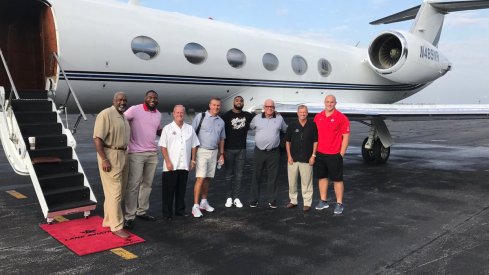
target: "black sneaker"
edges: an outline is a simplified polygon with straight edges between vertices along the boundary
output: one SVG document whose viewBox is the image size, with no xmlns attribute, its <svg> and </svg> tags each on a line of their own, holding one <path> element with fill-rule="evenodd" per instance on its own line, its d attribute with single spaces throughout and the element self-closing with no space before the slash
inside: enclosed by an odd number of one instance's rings
<svg viewBox="0 0 489 275">
<path fill-rule="evenodd" d="M 129 219 L 131 220 L 126 220 L 124 223 L 123 228 L 125 229 L 132 230 L 134 227 L 134 219 Z"/>
<path fill-rule="evenodd" d="M 258 205 L 258 201 L 251 201 L 249 206 L 252 208 L 256 208 Z"/>
<path fill-rule="evenodd" d="M 277 205 L 275 201 L 271 201 L 273 202 L 269 202 L 269 207 L 272 209 L 276 209 L 277 207 Z"/>
</svg>

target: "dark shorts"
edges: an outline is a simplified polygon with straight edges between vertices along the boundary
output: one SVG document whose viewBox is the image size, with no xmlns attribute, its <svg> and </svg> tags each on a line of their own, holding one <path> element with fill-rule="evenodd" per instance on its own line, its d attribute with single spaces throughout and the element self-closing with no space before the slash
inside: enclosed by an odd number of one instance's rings
<svg viewBox="0 0 489 275">
<path fill-rule="evenodd" d="M 314 174 L 314 177 L 319 179 L 328 178 L 334 181 L 343 181 L 343 157 L 339 153 L 334 155 L 326 154 L 322 154 L 318 152 L 316 154 L 316 158 L 313 170 Z"/>
</svg>

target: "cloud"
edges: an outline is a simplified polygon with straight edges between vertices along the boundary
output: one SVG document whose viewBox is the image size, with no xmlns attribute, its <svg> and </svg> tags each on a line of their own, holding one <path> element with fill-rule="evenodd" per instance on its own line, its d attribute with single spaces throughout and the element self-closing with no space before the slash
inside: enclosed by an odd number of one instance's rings
<svg viewBox="0 0 489 275">
<path fill-rule="evenodd" d="M 281 8 L 275 11 L 276 15 L 281 16 L 285 16 L 289 14 L 289 10 L 285 8 Z"/>
<path fill-rule="evenodd" d="M 445 23 L 447 27 L 463 27 L 468 25 L 472 25 L 479 26 L 486 28 L 489 28 L 489 18 L 487 17 L 479 17 L 479 14 L 474 12 L 470 12 L 468 13 L 460 13 L 450 14 L 450 16 L 446 18 L 446 19 Z"/>
</svg>

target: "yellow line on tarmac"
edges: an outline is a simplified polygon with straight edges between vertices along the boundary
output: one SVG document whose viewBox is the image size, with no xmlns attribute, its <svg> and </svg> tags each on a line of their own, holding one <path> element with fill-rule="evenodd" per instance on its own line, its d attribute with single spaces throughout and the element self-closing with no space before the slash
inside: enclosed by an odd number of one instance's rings
<svg viewBox="0 0 489 275">
<path fill-rule="evenodd" d="M 18 199 L 25 199 L 28 197 L 14 190 L 7 190 L 9 191 L 5 191 L 9 194 Z"/>
<path fill-rule="evenodd" d="M 138 256 L 122 248 L 114 248 L 116 249 L 111 249 L 110 251 L 115 254 L 126 260 L 129 260 L 138 258 Z"/>
</svg>

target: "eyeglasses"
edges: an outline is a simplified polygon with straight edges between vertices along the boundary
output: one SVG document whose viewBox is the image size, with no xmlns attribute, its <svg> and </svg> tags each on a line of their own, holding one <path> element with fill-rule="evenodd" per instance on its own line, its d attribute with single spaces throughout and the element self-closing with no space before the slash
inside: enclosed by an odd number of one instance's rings
<svg viewBox="0 0 489 275">
<path fill-rule="evenodd" d="M 275 106 L 263 106 L 266 108 L 275 108 Z"/>
</svg>

